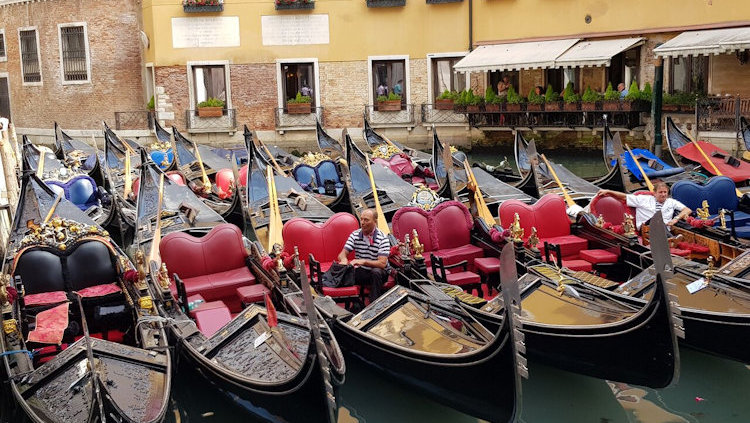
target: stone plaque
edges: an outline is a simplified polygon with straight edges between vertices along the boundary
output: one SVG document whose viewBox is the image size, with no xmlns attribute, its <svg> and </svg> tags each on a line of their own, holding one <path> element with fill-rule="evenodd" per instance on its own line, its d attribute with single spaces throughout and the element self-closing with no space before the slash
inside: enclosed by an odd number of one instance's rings
<svg viewBox="0 0 750 423">
<path fill-rule="evenodd" d="M 239 16 L 223 16 L 221 17 L 202 17 L 172 18 L 172 30 L 173 48 L 224 47 L 236 47 L 240 46 Z"/>
<path fill-rule="evenodd" d="M 298 45 L 321 44 L 329 44 L 329 18 L 327 14 L 316 14 L 312 15 L 281 15 L 261 16 L 262 36 L 262 41 L 264 46 L 278 45 Z"/>
</svg>

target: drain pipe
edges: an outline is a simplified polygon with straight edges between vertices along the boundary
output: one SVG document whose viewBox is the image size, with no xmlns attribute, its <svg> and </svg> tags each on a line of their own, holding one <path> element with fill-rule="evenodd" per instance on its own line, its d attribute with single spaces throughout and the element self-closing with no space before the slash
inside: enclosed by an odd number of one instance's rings
<svg viewBox="0 0 750 423">
<path fill-rule="evenodd" d="M 470 53 L 473 49 L 473 0 L 468 0 L 468 35 L 469 41 L 468 50 Z"/>
</svg>

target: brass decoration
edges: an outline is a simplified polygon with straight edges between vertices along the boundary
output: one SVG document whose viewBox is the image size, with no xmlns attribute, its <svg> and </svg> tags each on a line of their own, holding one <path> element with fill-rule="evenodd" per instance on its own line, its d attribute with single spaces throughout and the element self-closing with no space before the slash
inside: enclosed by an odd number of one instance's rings
<svg viewBox="0 0 750 423">
<path fill-rule="evenodd" d="M 538 237 L 537 231 L 536 227 L 532 227 L 531 232 L 531 234 L 528 240 L 529 246 L 532 252 L 539 252 L 539 250 L 537 246 L 540 241 Z"/>
<path fill-rule="evenodd" d="M 434 190 L 424 185 L 419 185 L 416 189 L 413 194 L 411 200 L 406 206 L 413 206 L 418 207 L 426 211 L 430 211 L 438 205 L 442 200 L 437 194 Z"/>
<path fill-rule="evenodd" d="M 633 216 L 627 213 L 624 214 L 624 218 L 623 225 L 624 235 L 628 237 L 636 237 L 635 228 L 635 226 L 633 222 Z"/>
<path fill-rule="evenodd" d="M 385 160 L 389 160 L 392 157 L 401 153 L 401 152 L 395 145 L 391 144 L 385 145 L 387 144 L 381 144 L 372 150 L 372 158 L 380 158 Z"/>
<path fill-rule="evenodd" d="M 703 200 L 702 205 L 702 207 L 697 209 L 696 213 L 699 218 L 703 220 L 708 220 L 710 215 L 709 210 L 709 206 L 707 200 Z"/>
<path fill-rule="evenodd" d="M 302 163 L 314 167 L 323 161 L 327 161 L 333 160 L 328 156 L 319 152 L 309 152 L 300 159 Z"/>
<path fill-rule="evenodd" d="M 714 265 L 714 261 L 715 261 L 713 256 L 709 256 L 707 260 L 708 260 L 708 269 L 702 272 L 703 275 L 705 279 L 705 284 L 706 286 L 710 284 L 712 278 L 717 272 L 717 270 Z"/>
<path fill-rule="evenodd" d="M 163 141 L 156 140 L 149 145 L 150 150 L 166 152 L 171 148 L 171 143 L 170 141 L 166 141 L 162 142 Z"/>
<path fill-rule="evenodd" d="M 458 152 L 458 150 L 455 146 L 451 145 L 450 145 L 449 149 L 450 149 L 451 154 Z"/>
<path fill-rule="evenodd" d="M 520 224 L 520 218 L 518 214 L 519 213 L 515 213 L 513 222 L 511 225 L 510 230 L 511 238 L 513 242 L 521 242 L 524 236 L 524 230 Z"/>
<path fill-rule="evenodd" d="M 22 248 L 32 246 L 45 246 L 55 248 L 61 250 L 65 250 L 70 246 L 83 239 L 93 237 L 108 237 L 108 232 L 95 227 L 70 220 L 54 217 L 47 223 L 40 225 L 33 222 L 28 222 L 27 225 L 30 231 L 21 241 L 20 246 Z"/>
<path fill-rule="evenodd" d="M 419 241 L 418 235 L 416 229 L 413 229 L 412 236 L 412 248 L 414 252 L 414 258 L 417 259 L 421 259 L 423 258 L 422 254 L 424 251 L 424 247 Z"/>
<path fill-rule="evenodd" d="M 170 284 L 168 271 L 165 263 L 162 263 L 158 273 L 158 280 L 160 285 L 164 290 L 169 289 Z"/>
<path fill-rule="evenodd" d="M 149 296 L 142 296 L 144 297 L 140 297 L 138 302 L 139 304 L 139 308 L 146 310 L 152 309 L 153 307 L 153 301 L 151 297 Z"/>
<path fill-rule="evenodd" d="M 725 213 L 726 215 L 726 210 L 722 208 L 722 209 L 719 210 L 720 228 L 723 229 L 727 229 L 726 224 L 726 218 Z"/>
<path fill-rule="evenodd" d="M 599 214 L 599 215 L 596 222 L 596 226 L 600 228 L 602 228 L 603 227 L 605 222 L 602 214 Z"/>
<path fill-rule="evenodd" d="M 3 321 L 3 330 L 6 335 L 9 335 L 15 332 L 17 332 L 18 328 L 17 322 L 16 319 L 9 319 Z"/>
</svg>

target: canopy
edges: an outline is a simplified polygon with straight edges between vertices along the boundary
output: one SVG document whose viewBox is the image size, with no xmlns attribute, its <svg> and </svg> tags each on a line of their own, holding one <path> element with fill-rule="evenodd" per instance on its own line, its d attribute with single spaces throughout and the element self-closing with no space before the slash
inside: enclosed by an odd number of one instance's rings
<svg viewBox="0 0 750 423">
<path fill-rule="evenodd" d="M 654 49 L 654 53 L 659 56 L 670 56 L 674 57 L 679 56 L 702 55 L 731 53 L 737 50 L 744 50 L 750 48 L 750 27 L 740 27 L 738 28 L 733 28 L 693 31 L 688 31 L 683 33 Z"/>
<path fill-rule="evenodd" d="M 583 41 L 579 42 L 565 52 L 555 60 L 555 67 L 561 67 L 610 66 L 610 62 L 612 57 L 624 51 L 641 44 L 644 38 L 626 38 L 620 39 Z"/>
<path fill-rule="evenodd" d="M 454 65 L 454 69 L 459 72 L 505 71 L 526 69 L 547 68 L 555 67 L 555 60 L 580 40 L 578 38 L 568 39 L 531 42 L 508 43 L 493 45 L 483 45 L 474 50 Z"/>
</svg>

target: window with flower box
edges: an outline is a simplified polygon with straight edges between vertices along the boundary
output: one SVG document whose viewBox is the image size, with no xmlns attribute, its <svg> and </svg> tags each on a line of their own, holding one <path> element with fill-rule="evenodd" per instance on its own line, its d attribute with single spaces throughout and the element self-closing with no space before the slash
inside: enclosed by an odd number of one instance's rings
<svg viewBox="0 0 750 423">
<path fill-rule="evenodd" d="M 39 46 L 36 27 L 30 28 L 19 28 L 19 41 L 21 60 L 22 80 L 24 85 L 41 85 L 42 81 L 41 69 L 39 59 Z"/>
<path fill-rule="evenodd" d="M 383 97 L 390 98 L 394 96 L 400 96 L 400 109 L 402 109 L 407 102 L 407 96 L 405 84 L 406 76 L 406 59 L 397 59 L 395 60 L 372 60 L 372 87 L 373 97 L 375 100 L 375 104 L 382 103 L 378 101 L 378 98 L 382 99 Z M 381 110 L 384 104 L 381 104 L 377 110 Z"/>
<path fill-rule="evenodd" d="M 314 0 L 275 0 L 276 10 L 297 9 L 314 9 L 315 4 Z"/>
<path fill-rule="evenodd" d="M 219 12 L 223 11 L 223 0 L 183 0 L 183 11 L 187 13 L 215 12 Z"/>
</svg>

